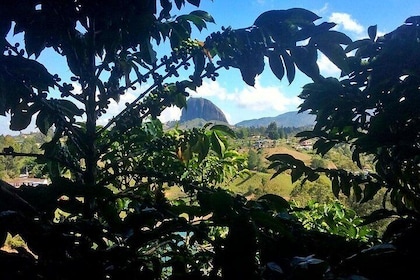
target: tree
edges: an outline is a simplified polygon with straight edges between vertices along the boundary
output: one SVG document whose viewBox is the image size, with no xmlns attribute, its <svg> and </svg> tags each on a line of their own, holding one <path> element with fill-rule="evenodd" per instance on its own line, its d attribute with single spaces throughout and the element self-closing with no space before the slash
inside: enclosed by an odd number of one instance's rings
<svg viewBox="0 0 420 280">
<path fill-rule="evenodd" d="M 261 157 L 254 149 L 250 149 L 248 151 L 248 155 L 247 164 L 248 169 L 253 170 L 260 170 L 262 164 Z"/>
<path fill-rule="evenodd" d="M 0 115 L 11 115 L 10 129 L 17 130 L 26 129 L 34 116 L 37 127 L 45 134 L 54 127 L 52 139 L 41 146 L 44 153 L 33 155 L 47 165 L 51 186 L 15 189 L 0 181 L 1 236 L 18 233 L 36 255 L 36 259 L 22 252 L 16 257 L 0 251 L 3 278 L 72 279 L 76 278 L 115 279 L 253 279 L 275 277 L 282 271 L 280 264 L 290 276 L 303 278 L 322 276 L 329 266 L 327 262 L 310 257 L 301 259 L 296 254 L 325 253 L 325 245 L 331 243 L 331 237 L 305 231 L 297 221 L 288 218 L 289 205 L 283 198 L 267 194 L 252 202 L 216 187 L 222 172 L 233 173 L 243 161 L 226 148 L 229 129 L 217 125 L 190 131 L 165 132 L 156 118 L 164 108 L 173 105 L 181 107 L 185 105 L 186 89 L 195 90 L 205 78 L 216 79 L 220 68 L 238 68 L 245 83 L 254 85 L 256 76 L 262 73 L 267 57 L 271 71 L 280 79 L 294 80 L 296 67 L 315 81 L 322 81 L 316 61 L 319 50 L 348 74 L 348 63 L 342 46 L 352 43 L 346 35 L 332 30 L 333 23 L 314 24 L 320 17 L 309 11 L 299 8 L 267 12 L 260 15 L 250 27 L 235 30 L 228 28 L 210 35 L 203 43 L 190 38 L 192 25 L 201 30 L 214 19 L 207 13 L 200 10 L 176 17 L 172 16 L 173 2 L 178 10 L 188 3 L 199 6 L 200 1 L 169 0 L 155 1 L 115 0 L 105 1 L 79 0 L 73 1 L 33 0 L 15 1 L 7 0 L 0 3 L 1 54 L 0 59 Z M 121 95 L 142 85 L 147 87 L 132 103 L 101 127 L 97 123 L 105 114 L 112 99 L 118 101 Z M 71 78 L 59 77 L 41 64 L 38 57 L 48 49 L 66 60 Z M 328 249 L 335 252 L 329 260 L 333 264 L 365 247 L 337 238 Z M 163 188 L 179 185 L 187 195 L 186 199 L 167 201 Z M 172 51 L 158 58 L 154 46 L 168 40 Z M 207 173 L 204 181 L 196 175 L 202 166 L 209 172 L 219 163 L 218 174 Z M 22 34 L 25 40 L 20 44 L 10 44 L 8 34 Z M 169 82 L 179 77 L 179 69 L 189 70 L 191 74 L 187 79 Z M 6 147 L 2 155 L 18 157 L 23 155 Z M 345 273 L 334 267 L 331 273 Z M 311 240 L 303 245 L 302 240 Z"/>
<path fill-rule="evenodd" d="M 280 137 L 277 125 L 275 122 L 271 122 L 268 126 L 265 132 L 267 134 L 268 138 L 272 140 L 276 140 Z"/>
<path fill-rule="evenodd" d="M 404 24 L 393 31 L 380 37 L 376 35 L 377 26 L 371 26 L 368 30 L 369 38 L 350 43 L 344 50 L 348 55 L 343 68 L 342 78 L 322 78 L 304 86 L 300 96 L 303 100 L 299 111 L 308 111 L 316 116 L 317 122 L 312 130 L 299 133 L 298 136 L 317 139 L 314 146 L 318 154 L 324 155 L 334 147 L 343 144 L 350 144 L 353 161 L 362 169 L 361 155 L 374 157 L 375 169 L 368 172 L 349 172 L 345 170 L 330 170 L 323 168 L 309 168 L 292 158 L 277 154 L 271 158 L 275 162 L 271 165 L 283 170 L 291 168 L 295 179 L 303 176 L 308 180 L 315 180 L 319 172 L 327 174 L 332 181 L 332 190 L 337 198 L 341 193 L 363 203 L 373 199 L 378 192 L 384 194 L 382 209 L 372 212 L 365 222 L 371 222 L 390 217 L 399 217 L 389 225 L 383 236 L 383 240 L 393 249 L 387 252 L 390 262 L 397 261 L 397 269 L 394 273 L 402 275 L 414 275 L 415 268 L 407 264 L 409 260 L 418 260 L 419 242 L 415 237 L 419 231 L 420 189 L 419 180 L 420 176 L 419 147 L 420 116 L 417 108 L 420 103 L 419 94 L 420 84 L 418 64 L 420 60 L 419 43 L 420 17 L 416 16 L 407 19 Z M 391 203 L 391 208 L 385 208 L 388 199 Z M 388 271 L 384 266 L 381 271 Z"/>
</svg>

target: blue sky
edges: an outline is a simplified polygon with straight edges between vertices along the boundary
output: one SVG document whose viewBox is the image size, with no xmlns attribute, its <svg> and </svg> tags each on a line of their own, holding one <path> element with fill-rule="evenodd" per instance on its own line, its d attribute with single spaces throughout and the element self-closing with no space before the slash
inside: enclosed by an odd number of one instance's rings
<svg viewBox="0 0 420 280">
<path fill-rule="evenodd" d="M 420 15 L 420 1 L 385 0 L 381 1 L 364 1 L 360 0 L 348 1 L 341 0 L 331 1 L 323 1 L 309 0 L 305 1 L 281 0 L 263 0 L 229 1 L 214 0 L 214 1 L 202 1 L 202 9 L 208 11 L 215 19 L 217 28 L 224 26 L 231 26 L 236 29 L 248 26 L 264 11 L 275 9 L 284 9 L 299 7 L 310 10 L 322 17 L 319 21 L 332 21 L 338 24 L 337 29 L 344 32 L 354 40 L 367 37 L 367 28 L 372 25 L 378 24 L 378 33 L 382 34 L 390 32 L 403 23 L 406 18 L 413 15 Z M 208 98 L 224 111 L 230 123 L 234 124 L 242 120 L 270 116 L 276 116 L 287 111 L 296 110 L 301 101 L 297 96 L 300 92 L 303 85 L 311 81 L 303 75 L 299 74 L 296 79 L 290 86 L 286 80 L 280 82 L 271 73 L 267 64 L 265 70 L 258 78 L 255 87 L 248 86 L 243 83 L 238 70 L 232 69 L 221 74 L 219 79 L 215 82 L 206 81 L 197 93 L 193 93 L 192 96 L 200 96 Z M 322 73 L 327 76 L 338 76 L 340 71 L 321 55 L 319 65 Z"/>
<path fill-rule="evenodd" d="M 236 28 L 249 27 L 261 13 L 268 10 L 298 7 L 310 10 L 322 17 L 319 21 L 332 21 L 338 24 L 337 29 L 344 32 L 353 39 L 367 38 L 367 28 L 371 25 L 378 24 L 378 34 L 384 34 L 390 32 L 403 23 L 408 16 L 420 15 L 420 1 L 412 0 L 393 0 L 371 1 L 356 0 L 350 1 L 341 0 L 329 1 L 305 0 L 243 0 L 239 1 L 203 0 L 199 9 L 207 11 L 214 17 L 216 24 L 209 24 L 208 29 L 201 32 L 194 32 L 192 37 L 202 40 L 211 32 L 220 30 L 222 26 Z M 242 81 L 239 70 L 232 68 L 228 71 L 222 71 L 218 79 L 214 82 L 206 80 L 196 92 L 191 92 L 191 96 L 198 97 L 205 97 L 222 109 L 231 124 L 244 120 L 278 115 L 285 112 L 297 110 L 300 100 L 297 96 L 300 92 L 303 85 L 311 81 L 299 72 L 294 82 L 290 86 L 287 81 L 280 81 L 274 77 L 267 64 L 265 70 L 258 78 L 255 87 L 248 86 Z M 41 61 L 46 64 L 52 73 L 57 73 L 63 76 L 69 76 L 70 72 L 64 66 L 57 57 L 47 51 L 41 57 Z M 111 104 L 108 118 L 122 109 L 125 103 L 135 99 L 139 92 L 135 91 L 131 91 L 123 96 L 119 104 L 115 103 Z M 336 76 L 340 73 L 326 58 L 321 56 L 319 62 L 320 69 L 324 76 Z M 179 119 L 180 110 L 172 108 L 165 111 L 161 117 L 162 122 Z M 8 118 L 0 117 L 0 134 L 13 134 L 8 128 Z M 179 15 L 196 9 L 190 5 L 185 9 L 175 13 Z M 34 130 L 33 125 L 25 132 Z M 105 123 L 106 119 L 100 120 Z"/>
</svg>

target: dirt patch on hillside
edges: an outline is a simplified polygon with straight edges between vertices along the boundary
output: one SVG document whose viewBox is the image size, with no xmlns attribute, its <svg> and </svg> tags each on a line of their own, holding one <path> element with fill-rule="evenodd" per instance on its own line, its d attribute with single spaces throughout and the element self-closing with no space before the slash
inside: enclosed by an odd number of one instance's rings
<svg viewBox="0 0 420 280">
<path fill-rule="evenodd" d="M 273 147 L 271 148 L 264 148 L 263 151 L 263 156 L 265 157 L 269 156 L 273 154 L 288 154 L 308 164 L 311 162 L 311 156 L 307 154 L 285 147 Z"/>
</svg>

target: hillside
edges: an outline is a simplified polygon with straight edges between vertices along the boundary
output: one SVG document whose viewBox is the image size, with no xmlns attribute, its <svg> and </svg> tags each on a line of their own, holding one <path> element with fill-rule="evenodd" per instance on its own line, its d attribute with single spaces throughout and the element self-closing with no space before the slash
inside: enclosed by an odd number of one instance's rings
<svg viewBox="0 0 420 280">
<path fill-rule="evenodd" d="M 258 127 L 262 126 L 267 127 L 271 122 L 275 122 L 278 127 L 300 127 L 313 126 L 315 123 L 315 116 L 311 115 L 306 112 L 299 113 L 296 111 L 287 112 L 279 115 L 275 117 L 265 117 L 257 119 L 245 120 L 238 123 L 234 126 L 241 127 Z"/>
</svg>

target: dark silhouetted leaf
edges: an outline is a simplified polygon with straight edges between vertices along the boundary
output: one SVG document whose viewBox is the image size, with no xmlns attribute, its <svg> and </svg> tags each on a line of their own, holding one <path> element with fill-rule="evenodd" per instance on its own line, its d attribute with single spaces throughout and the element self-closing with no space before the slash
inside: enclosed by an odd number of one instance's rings
<svg viewBox="0 0 420 280">
<path fill-rule="evenodd" d="M 338 198 L 339 196 L 340 189 L 339 180 L 338 176 L 334 176 L 332 179 L 332 189 L 334 196 Z"/>
<path fill-rule="evenodd" d="M 200 5 L 200 0 L 187 0 L 188 3 L 192 4 L 197 7 Z"/>
<path fill-rule="evenodd" d="M 395 211 L 386 209 L 380 209 L 374 211 L 368 215 L 364 217 L 363 216 L 363 221 L 361 225 L 365 225 L 379 221 L 385 219 L 395 216 L 397 216 L 397 214 Z"/>
<path fill-rule="evenodd" d="M 11 116 L 10 125 L 10 129 L 15 131 L 19 131 L 24 129 L 28 127 L 31 122 L 32 114 L 26 110 L 14 110 L 14 112 Z"/>
<path fill-rule="evenodd" d="M 374 26 L 369 26 L 368 28 L 368 32 L 369 38 L 372 40 L 370 41 L 375 41 L 377 33 L 377 25 L 372 25 Z"/>
<path fill-rule="evenodd" d="M 41 110 L 37 116 L 36 121 L 36 125 L 41 132 L 45 135 L 49 132 L 48 131 L 56 120 L 54 117 L 45 110 Z"/>
<path fill-rule="evenodd" d="M 371 43 L 372 42 L 368 39 L 360 39 L 362 40 L 358 40 L 351 43 L 345 48 L 345 52 L 347 53 L 359 48 L 367 45 Z"/>
<path fill-rule="evenodd" d="M 269 65 L 274 75 L 280 80 L 284 77 L 285 70 L 284 69 L 283 63 L 279 54 L 274 52 L 270 52 L 268 56 L 269 61 Z"/>
<path fill-rule="evenodd" d="M 347 62 L 347 58 L 343 49 L 340 45 L 334 44 L 327 44 L 323 45 L 319 45 L 318 48 L 325 56 L 341 70 L 345 73 L 348 74 L 350 71 L 349 66 Z"/>
<path fill-rule="evenodd" d="M 316 47 L 310 46 L 297 46 L 299 47 L 292 48 L 291 51 L 292 58 L 299 70 L 314 80 L 318 79 L 320 75 L 318 64 L 316 63 L 318 56 Z"/>
<path fill-rule="evenodd" d="M 304 169 L 302 168 L 297 167 L 297 168 L 292 169 L 291 175 L 292 183 L 293 183 L 300 179 L 302 176 L 304 172 Z"/>
<path fill-rule="evenodd" d="M 290 206 L 288 202 L 282 197 L 277 195 L 271 194 L 267 194 L 262 196 L 257 200 L 260 201 L 265 201 L 271 209 L 276 211 L 278 212 L 282 212 L 290 208 Z"/>
<path fill-rule="evenodd" d="M 194 64 L 195 66 L 193 76 L 193 81 L 200 81 L 201 77 L 200 77 L 202 72 L 203 72 L 205 65 L 205 56 L 203 52 L 197 52 L 193 57 Z"/>
<path fill-rule="evenodd" d="M 290 85 L 292 83 L 295 77 L 295 66 L 292 59 L 289 54 L 285 51 L 284 50 L 281 54 L 286 69 L 287 77 Z"/>
</svg>

